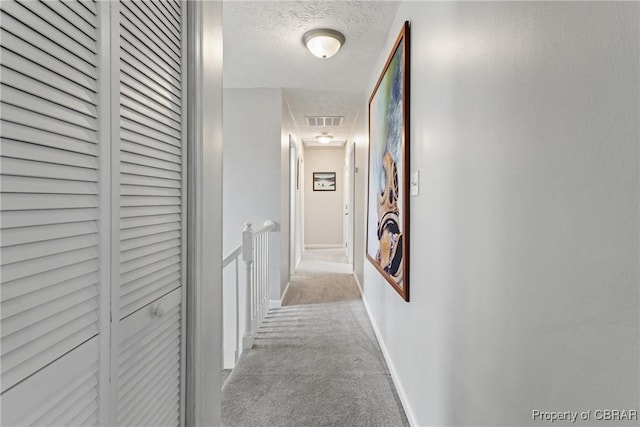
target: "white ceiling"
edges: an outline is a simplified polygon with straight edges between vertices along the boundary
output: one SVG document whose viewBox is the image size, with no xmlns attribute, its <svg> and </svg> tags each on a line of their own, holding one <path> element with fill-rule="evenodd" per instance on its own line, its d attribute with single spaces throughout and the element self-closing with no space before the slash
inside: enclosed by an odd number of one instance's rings
<svg viewBox="0 0 640 427">
<path fill-rule="evenodd" d="M 305 141 L 312 141 L 321 131 L 327 131 L 339 142 L 348 138 L 365 95 L 366 86 L 372 76 L 379 72 L 373 68 L 380 54 L 398 5 L 396 1 L 246 1 L 226 0 L 223 4 L 224 69 L 223 76 L 224 88 L 283 88 L 301 137 Z M 344 46 L 334 57 L 324 60 L 316 58 L 307 51 L 302 41 L 303 34 L 313 28 L 330 28 L 342 32 L 346 39 Z M 305 116 L 345 116 L 343 126 L 321 129 L 307 126 Z"/>
</svg>

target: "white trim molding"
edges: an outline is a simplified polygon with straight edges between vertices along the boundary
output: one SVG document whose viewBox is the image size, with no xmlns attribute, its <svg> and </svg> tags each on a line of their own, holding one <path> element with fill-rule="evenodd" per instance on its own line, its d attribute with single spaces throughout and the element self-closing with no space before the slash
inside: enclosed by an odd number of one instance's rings
<svg viewBox="0 0 640 427">
<path fill-rule="evenodd" d="M 343 249 L 345 248 L 344 244 L 305 244 L 304 247 L 306 249 Z"/>
<path fill-rule="evenodd" d="M 269 310 L 279 308 L 282 306 L 281 301 L 282 300 L 269 300 Z M 288 285 L 287 286 L 288 288 Z"/>
<path fill-rule="evenodd" d="M 414 415 L 401 382 L 398 377 L 397 371 L 388 352 L 383 339 L 369 307 L 360 282 L 356 274 L 352 273 L 362 298 L 362 301 L 368 316 L 384 358 L 390 373 L 393 382 L 396 388 L 400 400 L 408 420 L 410 426 L 418 426 Z"/>
<path fill-rule="evenodd" d="M 203 426 L 221 426 L 222 345 L 222 116 L 222 1 L 187 1 L 188 36 L 188 126 L 188 230 L 187 291 L 187 348 L 186 425 Z"/>
</svg>

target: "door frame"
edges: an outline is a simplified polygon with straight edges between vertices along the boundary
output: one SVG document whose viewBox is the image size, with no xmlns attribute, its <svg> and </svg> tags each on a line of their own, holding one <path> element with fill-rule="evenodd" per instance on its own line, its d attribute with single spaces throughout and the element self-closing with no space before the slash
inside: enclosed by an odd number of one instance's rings
<svg viewBox="0 0 640 427">
<path fill-rule="evenodd" d="M 185 405 L 186 425 L 221 425 L 222 320 L 222 141 L 222 2 L 195 2 L 187 2 L 187 107 L 188 111 L 187 134 L 188 167 L 186 171 L 187 191 L 187 259 L 186 368 L 186 400 Z"/>
</svg>

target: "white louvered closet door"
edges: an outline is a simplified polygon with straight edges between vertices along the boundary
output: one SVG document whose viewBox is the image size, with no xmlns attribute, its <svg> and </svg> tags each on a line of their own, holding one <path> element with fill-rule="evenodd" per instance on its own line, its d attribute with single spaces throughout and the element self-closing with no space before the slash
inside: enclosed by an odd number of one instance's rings
<svg viewBox="0 0 640 427">
<path fill-rule="evenodd" d="M 105 191 L 108 187 L 108 136 L 103 133 L 109 123 L 100 117 L 108 113 L 100 103 L 100 85 L 104 83 L 100 63 L 108 49 L 101 44 L 99 5 L 91 1 L 1 1 L 0 5 L 1 121 L 1 216 L 0 220 L 1 304 L 1 425 L 93 425 L 99 422 L 99 390 L 108 390 L 106 378 L 100 369 L 101 357 L 107 346 L 109 286 L 105 274 L 109 240 L 105 232 Z"/>
<path fill-rule="evenodd" d="M 182 425 L 181 409 L 184 393 L 181 364 L 184 358 L 182 308 L 184 275 L 183 166 L 183 12 L 181 3 L 174 1 L 124 1 L 119 3 L 117 16 L 112 15 L 118 22 L 120 92 L 119 97 L 119 169 L 118 174 L 120 231 L 117 269 L 121 285 L 113 299 L 118 301 L 117 367 L 118 425 L 144 426 Z"/>
</svg>

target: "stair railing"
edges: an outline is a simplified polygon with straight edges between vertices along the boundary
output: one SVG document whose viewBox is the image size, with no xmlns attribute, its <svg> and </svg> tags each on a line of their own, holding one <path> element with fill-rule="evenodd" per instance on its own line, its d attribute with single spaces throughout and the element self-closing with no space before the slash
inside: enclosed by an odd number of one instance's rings
<svg viewBox="0 0 640 427">
<path fill-rule="evenodd" d="M 235 249 L 223 259 L 223 269 L 233 263 L 235 268 L 235 360 L 237 362 L 242 351 L 253 347 L 255 333 L 260 327 L 269 310 L 269 278 L 270 274 L 269 263 L 269 257 L 270 232 L 276 228 L 273 221 L 266 221 L 261 227 L 254 229 L 251 223 L 245 223 L 242 238 L 242 244 Z M 241 280 L 239 261 L 241 257 L 245 264 L 244 287 L 244 304 L 241 300 Z M 244 323 L 244 331 L 241 338 L 241 316 Z"/>
<path fill-rule="evenodd" d="M 265 222 L 263 226 L 253 230 L 251 223 L 245 223 L 242 244 L 242 257 L 246 267 L 245 318 L 245 330 L 243 338 L 243 350 L 249 349 L 253 347 L 255 333 L 260 327 L 268 311 L 269 297 L 269 243 L 270 231 L 274 230 L 275 224 L 270 220 Z"/>
</svg>

